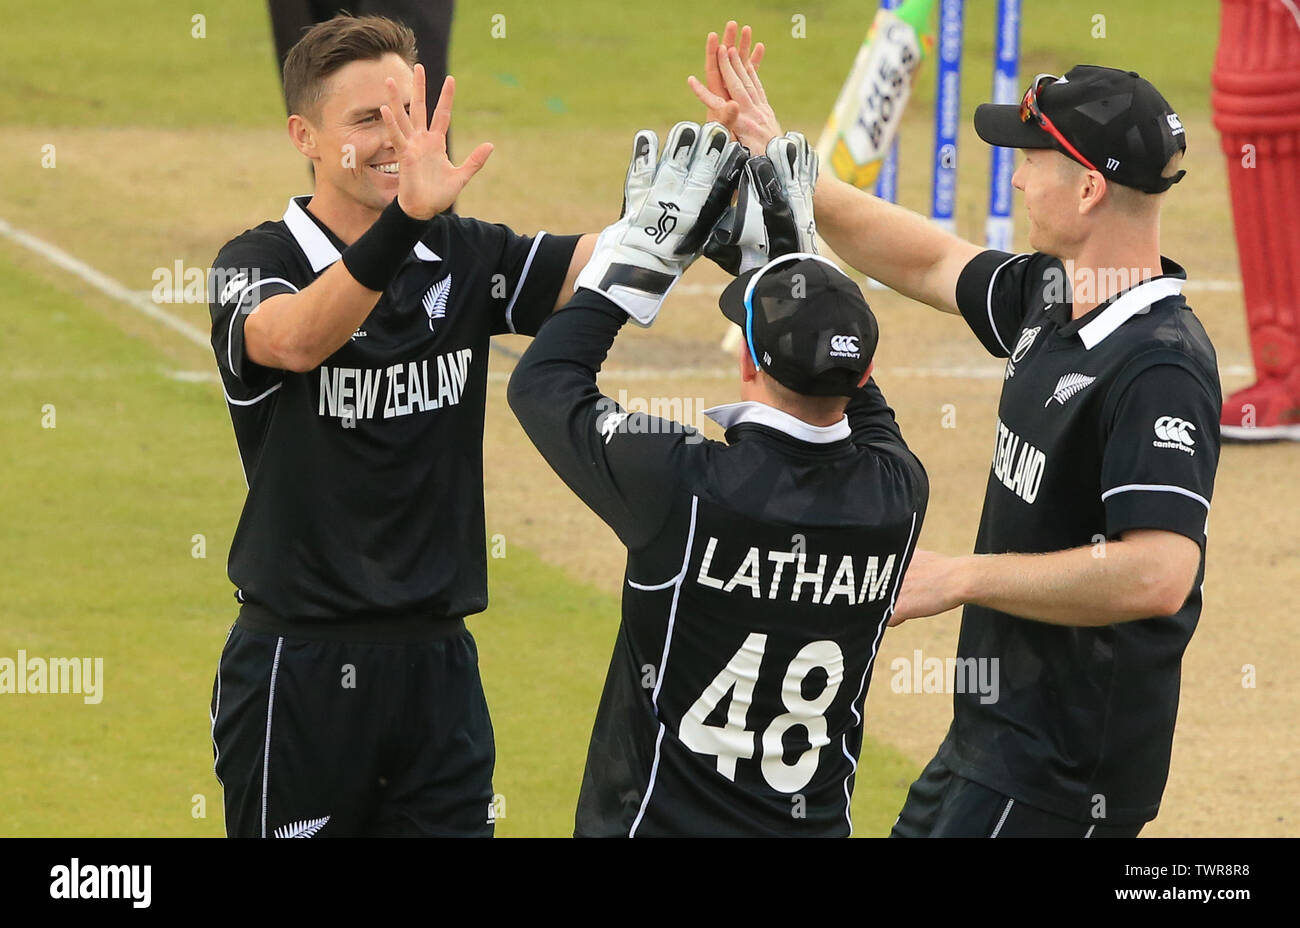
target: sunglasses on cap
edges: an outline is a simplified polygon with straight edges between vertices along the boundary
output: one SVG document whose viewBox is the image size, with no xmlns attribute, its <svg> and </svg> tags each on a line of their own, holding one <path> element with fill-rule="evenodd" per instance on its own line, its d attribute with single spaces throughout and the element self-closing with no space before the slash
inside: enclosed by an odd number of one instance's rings
<svg viewBox="0 0 1300 928">
<path fill-rule="evenodd" d="M 1091 170 L 1101 172 L 1092 162 L 1081 154 L 1076 147 L 1071 144 L 1049 118 L 1042 111 L 1038 101 L 1039 88 L 1047 81 L 1056 82 L 1061 78 L 1050 74 L 1039 74 L 1030 85 L 1021 101 L 1019 113 L 1021 121 L 1027 123 L 1032 119 L 1058 142 L 1071 157 Z"/>
</svg>

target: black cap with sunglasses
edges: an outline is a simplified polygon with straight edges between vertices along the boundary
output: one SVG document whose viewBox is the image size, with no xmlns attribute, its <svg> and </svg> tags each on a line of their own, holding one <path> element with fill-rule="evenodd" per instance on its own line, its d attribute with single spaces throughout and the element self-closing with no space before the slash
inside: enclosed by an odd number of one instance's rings
<svg viewBox="0 0 1300 928">
<path fill-rule="evenodd" d="M 1162 176 L 1169 159 L 1186 148 L 1184 128 L 1177 114 L 1155 87 L 1135 72 L 1082 64 L 1071 69 L 1064 77 L 1040 74 L 1029 87 L 1020 105 L 981 104 L 975 112 L 974 125 L 981 139 L 995 146 L 1028 149 L 1054 149 L 1117 183 L 1149 193 L 1161 193 L 1183 178 L 1185 170 L 1167 178 Z"/>
</svg>

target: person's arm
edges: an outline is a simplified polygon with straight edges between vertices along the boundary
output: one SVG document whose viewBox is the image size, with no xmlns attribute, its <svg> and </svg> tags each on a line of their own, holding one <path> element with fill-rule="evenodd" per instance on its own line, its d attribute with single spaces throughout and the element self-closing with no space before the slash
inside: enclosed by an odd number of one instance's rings
<svg viewBox="0 0 1300 928">
<path fill-rule="evenodd" d="M 563 282 L 558 292 L 552 311 L 558 310 L 572 299 L 574 292 L 578 275 L 592 257 L 598 233 L 589 233 L 583 235 L 578 239 Z"/>
<path fill-rule="evenodd" d="M 956 291 L 961 272 L 983 249 L 947 232 L 915 212 L 881 199 L 824 173 L 819 179 L 814 198 L 815 216 L 820 234 L 833 251 L 848 264 L 905 296 L 948 313 L 959 313 Z"/>
<path fill-rule="evenodd" d="M 1123 533 L 1118 541 L 1043 554 L 974 555 L 951 558 L 918 549 L 906 573 L 890 626 L 913 618 L 935 615 L 968 603 L 1051 624 L 1074 626 L 1099 626 L 1177 613 L 1186 601 L 1198 572 L 1200 549 L 1195 541 L 1171 531 L 1137 530 Z"/>
<path fill-rule="evenodd" d="M 483 165 L 493 149 L 487 142 L 477 147 L 459 168 L 448 160 L 445 143 L 454 94 L 454 78 L 446 78 L 431 123 L 427 128 L 423 66 L 416 65 L 409 116 L 404 108 L 393 80 L 388 81 L 389 104 L 381 107 L 381 113 L 399 160 L 398 195 L 368 230 L 343 252 L 342 259 L 301 291 L 265 298 L 247 317 L 243 325 L 244 345 L 249 359 L 260 366 L 300 372 L 312 370 L 342 346 L 371 311 L 407 253 L 419 239 L 431 218 L 451 205 L 468 182 Z"/>
<path fill-rule="evenodd" d="M 947 232 L 917 214 L 884 201 L 824 173 L 816 186 L 814 205 L 818 231 L 827 244 L 847 263 L 904 295 L 949 313 L 957 313 L 956 286 L 962 270 L 982 249 Z M 717 71 L 721 81 L 721 92 L 690 77 L 689 84 L 711 113 L 716 113 L 750 151 L 764 151 L 769 141 L 783 133 L 752 60 L 746 63 L 738 50 L 723 43 L 717 47 Z"/>
<path fill-rule="evenodd" d="M 1171 349 L 1161 349 L 1137 361 L 1118 377 L 1104 399 L 1103 419 L 1108 427 L 1099 478 L 1106 534 L 1094 544 L 1043 554 L 1002 554 L 949 558 L 919 550 L 905 578 L 892 624 L 946 611 L 967 602 L 1051 624 L 1096 626 L 1176 613 L 1185 603 L 1198 577 L 1219 451 L 1217 383 Z"/>
<path fill-rule="evenodd" d="M 669 513 L 670 494 L 676 481 L 674 460 L 688 442 L 699 442 L 699 433 L 680 424 L 639 413 L 630 414 L 598 389 L 596 378 L 614 339 L 629 316 L 601 294 L 583 287 L 566 307 L 548 317 L 512 373 L 507 392 L 508 402 L 528 436 L 550 466 L 587 506 L 611 527 L 630 550 L 653 540 Z"/>
</svg>

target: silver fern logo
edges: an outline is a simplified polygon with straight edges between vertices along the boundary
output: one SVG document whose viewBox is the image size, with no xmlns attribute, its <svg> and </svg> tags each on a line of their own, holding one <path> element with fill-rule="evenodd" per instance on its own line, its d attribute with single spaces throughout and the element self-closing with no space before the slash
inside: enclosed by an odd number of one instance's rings
<svg viewBox="0 0 1300 928">
<path fill-rule="evenodd" d="M 1044 404 L 1044 409 L 1054 400 L 1063 405 L 1071 398 L 1095 381 L 1096 377 L 1078 373 L 1072 373 L 1061 376 L 1053 393 Z"/>
<path fill-rule="evenodd" d="M 328 822 L 331 816 L 327 816 L 318 819 L 304 820 L 288 824 L 275 829 L 274 838 L 313 838 Z"/>
<path fill-rule="evenodd" d="M 452 275 L 448 274 L 445 278 L 433 284 L 423 298 L 422 303 L 429 319 L 430 330 L 434 331 L 434 321 L 445 318 L 452 280 Z"/>
</svg>

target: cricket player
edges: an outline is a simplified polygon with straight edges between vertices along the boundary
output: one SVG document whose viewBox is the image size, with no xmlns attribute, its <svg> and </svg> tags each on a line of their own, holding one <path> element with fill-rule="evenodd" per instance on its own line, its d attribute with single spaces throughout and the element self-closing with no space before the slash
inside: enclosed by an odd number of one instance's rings
<svg viewBox="0 0 1300 928">
<path fill-rule="evenodd" d="M 442 214 L 492 152 L 480 144 L 459 167 L 447 159 L 444 136 L 451 117 L 454 82 L 448 77 L 429 125 L 424 80 L 410 30 L 388 19 L 337 17 L 312 28 L 290 52 L 285 64 L 289 139 L 315 168 L 315 192 L 290 200 L 281 220 L 266 222 L 226 243 L 215 261 L 211 286 L 212 341 L 249 490 L 228 557 L 240 611 L 222 652 L 213 687 L 212 728 L 216 773 L 223 786 L 229 836 L 492 835 L 493 733 L 466 618 L 487 607 L 482 448 L 489 336 L 506 332 L 533 333 L 557 303 L 566 301 L 595 237 L 516 234 L 504 226 Z"/>
<path fill-rule="evenodd" d="M 569 487 L 613 529 L 628 549 L 620 628 L 594 727 L 576 817 L 577 836 L 844 836 L 853 830 L 849 806 L 863 733 L 863 706 L 876 651 L 924 517 L 928 486 L 923 467 L 904 443 L 891 411 L 869 376 L 879 329 L 858 287 L 829 260 L 794 249 L 811 249 L 816 156 L 800 136 L 782 137 L 745 164 L 736 206 L 712 235 L 719 204 L 730 201 L 729 167 L 740 163 L 722 125 L 680 123 L 667 138 L 661 157 L 653 132 L 639 132 L 627 181 L 624 218 L 604 231 L 572 301 L 547 321 L 511 376 L 508 400 L 534 444 Z M 721 312 L 746 332 L 739 358 L 740 401 L 705 413 L 725 428 L 725 441 L 709 441 L 680 423 L 626 411 L 600 392 L 596 379 L 610 346 L 628 319 L 650 325 L 670 287 L 706 244 L 724 262 L 751 266 L 721 293 Z"/>
<path fill-rule="evenodd" d="M 828 177 L 816 187 L 815 216 L 827 243 L 853 266 L 909 297 L 962 317 L 988 353 L 1007 360 L 992 463 L 974 556 L 950 558 L 919 550 L 909 570 L 891 624 L 964 606 L 957 658 L 997 664 L 1000 699 L 986 704 L 977 692 L 955 694 L 953 723 L 939 751 L 913 786 L 892 833 L 897 836 L 1135 836 L 1157 813 L 1168 773 L 1179 691 L 1181 657 L 1200 617 L 1207 523 L 1219 453 L 1220 390 L 1214 348 L 1180 293 L 1187 273 L 1159 251 L 1159 216 L 1167 190 L 1180 180 L 1186 133 L 1176 112 L 1151 84 L 1134 72 L 1080 65 L 1061 77 L 1037 76 L 1018 106 L 981 105 L 974 126 L 984 141 L 1025 151 L 1012 183 L 1024 193 L 1032 253 L 1016 255 L 980 249 L 901 209 Z M 764 145 L 781 132 L 756 71 L 725 46 L 717 54 L 725 96 L 693 80 L 700 99 L 727 119 L 745 145 Z"/>
</svg>

